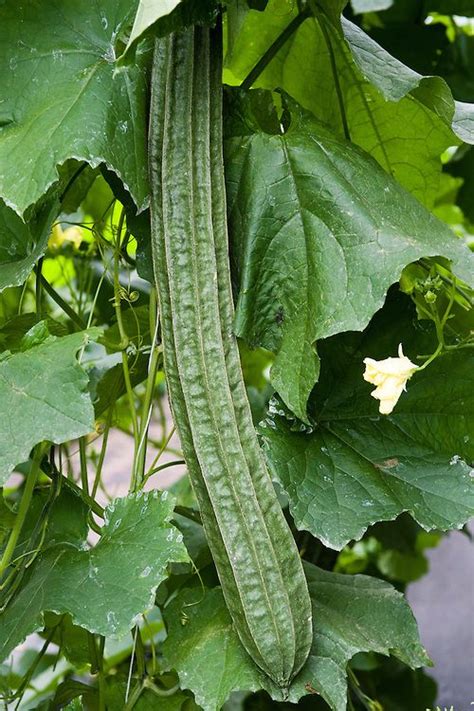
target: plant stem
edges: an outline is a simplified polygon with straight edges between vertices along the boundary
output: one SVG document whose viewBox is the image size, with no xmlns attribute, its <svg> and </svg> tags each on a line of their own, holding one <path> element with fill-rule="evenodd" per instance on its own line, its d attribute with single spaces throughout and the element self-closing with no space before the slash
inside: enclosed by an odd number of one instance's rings
<svg viewBox="0 0 474 711">
<path fill-rule="evenodd" d="M 149 468 L 144 478 L 144 484 L 151 475 L 155 467 L 157 462 L 167 448 L 170 441 L 175 431 L 175 427 L 173 426 L 168 436 L 164 440 L 150 467 Z"/>
<path fill-rule="evenodd" d="M 37 267 L 35 268 L 36 278 L 35 291 L 35 295 L 36 313 L 39 320 L 42 316 L 42 286 L 41 277 L 43 261 L 42 256 L 38 261 Z"/>
<path fill-rule="evenodd" d="M 142 486 L 145 474 L 146 446 L 148 432 L 152 411 L 152 404 L 157 372 L 159 365 L 162 349 L 156 344 L 157 338 L 159 321 L 156 318 L 151 348 L 146 389 L 143 404 L 138 448 L 135 453 L 131 489 L 133 491 Z M 153 289 L 150 296 L 150 312 L 152 309 L 156 312 L 157 305 L 156 294 L 156 290 Z"/>
<path fill-rule="evenodd" d="M 48 447 L 44 442 L 36 447 L 36 449 L 29 473 L 26 477 L 25 485 L 15 522 L 0 562 L 0 578 L 9 565 L 25 521 L 26 517 L 32 498 L 39 471 L 41 466 L 41 461 Z"/>
<path fill-rule="evenodd" d="M 343 95 L 338 73 L 337 64 L 330 34 L 326 25 L 327 19 L 325 15 L 317 12 L 317 8 L 313 2 L 309 0 L 309 4 L 312 10 L 314 16 L 317 20 L 324 38 L 325 43 L 327 47 L 338 101 L 343 129 L 345 137 L 349 142 L 351 139 L 350 132 L 345 108 Z"/>
<path fill-rule="evenodd" d="M 146 475 L 139 486 L 141 488 L 143 487 L 151 476 L 158 472 L 171 467 L 180 465 L 185 464 L 185 459 L 179 460 L 174 460 L 170 462 L 167 462 L 163 464 L 148 471 Z"/>
<path fill-rule="evenodd" d="M 79 440 L 80 467 L 81 486 L 86 495 L 89 496 L 89 485 L 88 480 L 87 461 L 86 444 L 85 437 L 80 437 Z"/>
<path fill-rule="evenodd" d="M 62 475 L 56 468 L 56 475 L 62 477 L 68 483 L 64 484 L 71 489 L 90 507 L 91 511 L 97 515 L 102 518 L 104 517 L 104 511 L 102 507 L 89 495 L 71 479 Z M 53 475 L 45 471 L 45 475 L 52 480 Z"/>
<path fill-rule="evenodd" d="M 122 364 L 124 379 L 129 404 L 136 449 L 138 446 L 138 439 L 139 433 L 138 420 L 135 408 L 134 396 L 132 387 L 127 355 L 125 351 L 129 341 L 123 325 L 121 309 L 121 290 L 119 278 L 120 256 L 121 235 L 125 219 L 125 210 L 122 208 L 117 229 L 116 241 L 114 251 L 114 271 L 113 275 L 114 293 L 114 305 L 118 328 L 120 336 L 120 346 L 122 349 Z"/>
<path fill-rule="evenodd" d="M 95 499 L 99 484 L 100 480 L 107 447 L 108 437 L 110 429 L 112 417 L 112 407 L 110 406 L 107 411 L 107 414 L 104 432 L 98 461 L 93 485 L 91 493 L 91 497 Z"/>
<path fill-rule="evenodd" d="M 60 295 L 56 291 L 49 283 L 43 275 L 38 273 L 36 266 L 35 268 L 35 272 L 40 280 L 41 284 L 45 291 L 53 300 L 66 314 L 76 326 L 78 326 L 79 330 L 85 330 L 87 327 L 84 321 Z"/>
<path fill-rule="evenodd" d="M 174 512 L 202 526 L 202 521 L 201 516 L 199 512 L 189 508 L 178 505 L 174 508 Z"/>
<path fill-rule="evenodd" d="M 297 15 L 274 41 L 240 85 L 240 88 L 246 90 L 250 89 L 260 75 L 286 42 L 296 31 L 300 26 L 309 16 L 308 12 L 304 11 Z"/>
<path fill-rule="evenodd" d="M 74 183 L 75 181 L 87 166 L 88 164 L 85 160 L 78 168 L 72 176 L 68 182 L 65 188 L 60 197 L 60 202 L 62 203 L 67 193 Z"/>
</svg>

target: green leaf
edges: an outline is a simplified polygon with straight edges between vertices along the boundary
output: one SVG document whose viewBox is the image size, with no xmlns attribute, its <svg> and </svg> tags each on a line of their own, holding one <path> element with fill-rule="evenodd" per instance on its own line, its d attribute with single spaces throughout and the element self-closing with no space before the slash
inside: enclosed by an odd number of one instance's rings
<svg viewBox="0 0 474 711">
<path fill-rule="evenodd" d="M 348 44 L 355 62 L 365 78 L 380 91 L 387 101 L 398 101 L 409 94 L 426 106 L 448 126 L 452 128 L 457 137 L 468 143 L 474 143 L 474 105 L 454 101 L 450 90 L 445 80 L 438 77 L 424 77 L 405 65 L 389 53 L 356 25 L 343 18 L 342 23 L 345 38 Z"/>
<path fill-rule="evenodd" d="M 143 47 L 132 66 L 116 68 L 116 42 L 132 14 L 134 5 L 126 0 L 104 0 L 99 4 L 92 4 L 84 0 L 65 4 L 59 0 L 35 0 L 19 5 L 13 0 L 7 0 L 0 8 L 0 61 L 5 68 L 0 77 L 0 94 L 4 97 L 1 107 L 0 162 L 2 166 L 0 193 L 10 207 L 20 214 L 39 199 L 58 178 L 57 167 L 71 157 L 87 161 L 94 167 L 104 163 L 119 175 L 141 210 L 145 205 L 148 193 L 146 132 L 147 120 L 147 84 L 146 69 L 147 55 Z"/>
<path fill-rule="evenodd" d="M 346 576 L 325 571 L 306 563 L 305 568 L 313 607 L 314 627 L 314 639 L 308 662 L 290 687 L 288 700 L 295 703 L 313 689 L 325 699 L 333 711 L 345 711 L 347 690 L 346 675 L 346 663 L 359 651 L 373 651 L 387 655 L 391 653 L 414 668 L 430 662 L 425 651 L 420 644 L 415 620 L 403 596 L 385 582 L 365 576 Z M 202 592 L 201 588 L 183 589 L 166 608 L 165 614 L 168 624 L 168 637 L 163 646 L 166 661 L 179 673 L 181 686 L 193 692 L 197 702 L 207 711 L 218 711 L 233 690 L 247 690 L 266 689 L 275 700 L 281 700 L 281 694 L 257 668 L 242 648 L 235 632 L 220 589 L 216 588 Z"/>
<path fill-rule="evenodd" d="M 76 360 L 76 352 L 91 339 L 99 334 L 97 328 L 60 338 L 50 337 L 47 341 L 24 352 L 17 353 L 0 361 L 0 400 L 9 417 L 4 417 L 0 426 L 0 483 L 4 482 L 17 464 L 27 460 L 32 447 L 45 439 L 57 444 L 87 434 L 94 428 L 94 412 L 87 388 L 88 377 Z"/>
<path fill-rule="evenodd" d="M 0 658 L 4 659 L 26 636 L 42 627 L 44 611 L 69 614 L 73 623 L 95 633 L 116 638 L 130 630 L 140 614 L 148 611 L 154 605 L 154 591 L 165 578 L 167 566 L 171 561 L 184 562 L 189 559 L 180 534 L 169 522 L 173 512 L 174 500 L 167 492 L 138 493 L 112 502 L 105 510 L 105 522 L 99 542 L 90 551 L 63 544 L 55 546 L 39 557 L 26 573 L 21 587 L 0 618 Z"/>
<path fill-rule="evenodd" d="M 463 242 L 388 176 L 373 159 L 356 146 L 336 138 L 313 119 L 306 115 L 293 123 L 285 135 L 256 134 L 229 140 L 227 146 L 227 177 L 230 223 L 239 284 L 239 293 L 236 310 L 235 331 L 253 347 L 260 345 L 277 353 L 271 374 L 272 382 L 284 401 L 302 420 L 306 420 L 306 400 L 320 372 L 314 349 L 315 340 L 343 331 L 364 328 L 375 311 L 381 307 L 388 287 L 398 279 L 405 264 L 424 256 L 441 254 L 453 260 L 455 273 L 469 283 L 474 280 L 474 258 Z"/>
<path fill-rule="evenodd" d="M 43 255 L 46 250 L 52 224 L 59 208 L 57 203 L 49 204 L 38 210 L 32 215 L 27 223 L 23 222 L 16 212 L 0 200 L 0 291 L 9 287 L 21 285 L 28 276 L 37 260 Z M 1 136 L 0 138 L 0 152 L 1 150 Z"/>
<path fill-rule="evenodd" d="M 64 711 L 83 711 L 83 705 L 81 699 L 77 697 L 70 702 L 64 707 Z"/>
<path fill-rule="evenodd" d="M 343 120 L 345 116 L 351 140 L 376 158 L 383 168 L 425 204 L 431 205 L 437 193 L 441 167 L 439 155 L 456 141 L 451 129 L 421 98 L 408 95 L 398 101 L 387 101 L 383 93 L 365 78 L 357 65 L 338 22 L 329 23 L 324 14 L 318 13 L 318 18 L 309 18 L 304 21 L 264 70 L 253 86 L 269 89 L 281 88 L 339 136 L 345 136 Z M 271 0 L 264 13 L 248 11 L 226 59 L 225 81 L 232 84 L 240 83 L 298 12 L 295 3 L 291 9 L 281 0 Z M 455 106 L 447 89 L 450 98 L 452 115 Z"/>
<path fill-rule="evenodd" d="M 0 328 L 0 350 L 12 352 L 23 350 L 22 346 L 24 337 L 35 325 L 41 321 L 39 315 L 33 312 L 25 312 L 27 313 L 18 314 L 4 322 Z M 67 327 L 50 318 L 44 320 L 50 335 L 62 336 L 67 335 Z"/>
<path fill-rule="evenodd" d="M 90 663 L 90 639 L 87 631 L 79 626 L 73 624 L 69 615 L 60 615 L 50 612 L 44 612 L 44 622 L 45 628 L 43 636 L 49 635 L 52 643 L 57 644 L 65 658 L 77 668 L 81 669 Z"/>
<path fill-rule="evenodd" d="M 474 188 L 474 148 L 470 148 L 457 157 L 457 153 L 455 159 L 447 165 L 447 170 L 454 176 L 462 178 L 463 182 L 458 195 L 456 202 L 470 222 L 474 224 L 474 202 L 472 199 Z"/>
<path fill-rule="evenodd" d="M 53 500 L 49 489 L 40 488 L 35 491 L 18 543 L 15 549 L 14 558 L 18 558 L 28 552 L 35 549 L 40 541 L 42 551 L 59 543 L 77 545 L 86 543 L 88 532 L 88 523 L 89 509 L 77 493 L 69 489 L 66 483 Z"/>
<path fill-rule="evenodd" d="M 340 549 L 350 540 L 360 538 L 370 524 L 394 518 L 407 510 L 423 528 L 446 530 L 460 528 L 474 513 L 474 484 L 471 467 L 465 462 L 474 460 L 474 393 L 473 374 L 474 356 L 468 351 L 454 351 L 435 360 L 427 369 L 415 374 L 391 415 L 379 415 L 376 402 L 370 395 L 371 387 L 363 379 L 363 360 L 367 355 L 378 359 L 395 354 L 400 341 L 413 361 L 420 349 L 428 353 L 431 349 L 410 308 L 402 318 L 395 308 L 386 308 L 379 313 L 364 334 L 344 334 L 321 344 L 322 377 L 311 398 L 312 431 L 308 431 L 280 406 L 272 405 L 267 421 L 261 426 L 264 450 L 271 470 L 288 494 L 291 512 L 298 528 L 308 530 L 331 548 Z"/>
<path fill-rule="evenodd" d="M 133 25 L 125 52 L 129 51 L 132 45 L 134 45 L 149 28 L 161 18 L 170 13 L 180 4 L 181 0 L 163 0 L 159 3 L 154 0 L 139 0 L 137 9 Z"/>
<path fill-rule="evenodd" d="M 257 691 L 262 688 L 272 693 L 272 697 L 282 701 L 282 696 L 278 689 L 262 671 L 257 668 L 242 646 L 235 631 L 221 592 L 220 587 L 205 591 L 198 587 L 182 589 L 163 612 L 168 626 L 168 636 L 163 645 L 163 651 L 168 668 L 174 668 L 179 674 L 181 687 L 192 691 L 198 704 L 206 711 L 219 711 L 233 690 Z"/>
<path fill-rule="evenodd" d="M 103 367 L 95 367 L 89 372 L 91 397 L 93 401 L 96 418 L 100 416 L 123 395 L 126 393 L 126 387 L 122 363 L 116 363 L 110 367 L 108 364 Z M 149 356 L 143 353 L 131 354 L 128 358 L 131 386 L 135 387 L 146 379 L 148 375 L 149 360 Z"/>
<path fill-rule="evenodd" d="M 217 15 L 218 2 L 214 0 L 160 0 L 139 0 L 138 6 L 129 40 L 124 52 L 124 56 L 128 54 L 131 48 L 151 30 L 154 31 L 155 36 L 163 36 L 179 29 L 198 23 L 211 23 Z"/>
<path fill-rule="evenodd" d="M 346 667 L 348 661 L 359 652 L 375 652 L 386 655 L 392 654 L 413 669 L 430 663 L 429 657 L 420 643 L 416 621 L 404 597 L 389 584 L 378 579 L 362 575 L 350 576 L 333 573 L 305 563 L 305 569 L 313 607 L 314 639 L 308 662 L 293 683 L 288 700 L 295 702 L 308 690 L 308 684 L 320 694 L 334 711 L 345 711 L 347 694 Z"/>
</svg>

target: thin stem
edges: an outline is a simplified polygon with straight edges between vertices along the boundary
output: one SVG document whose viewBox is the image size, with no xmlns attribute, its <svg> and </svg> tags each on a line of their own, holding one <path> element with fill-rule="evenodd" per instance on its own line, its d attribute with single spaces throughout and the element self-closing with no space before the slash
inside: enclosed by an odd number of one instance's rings
<svg viewBox="0 0 474 711">
<path fill-rule="evenodd" d="M 36 314 L 40 320 L 42 316 L 42 287 L 41 276 L 43 263 L 43 259 L 42 257 L 38 260 L 38 264 L 35 270 L 36 276 L 35 292 Z"/>
<path fill-rule="evenodd" d="M 133 668 L 137 639 L 137 627 L 135 627 L 135 635 L 132 631 L 133 643 L 132 650 L 130 658 L 128 675 L 127 679 L 127 683 L 125 697 L 125 703 L 128 704 L 132 678 Z M 132 706 L 129 708 L 133 708 L 133 704 Z"/>
<path fill-rule="evenodd" d="M 137 671 L 139 677 L 143 678 L 146 673 L 146 667 L 145 650 L 140 630 L 137 625 L 137 640 L 136 649 Z"/>
<path fill-rule="evenodd" d="M 120 346 L 122 349 L 122 365 L 127 396 L 128 398 L 136 448 L 138 447 L 139 427 L 135 406 L 134 397 L 127 357 L 125 350 L 128 344 L 129 340 L 124 328 L 121 310 L 121 288 L 119 278 L 121 235 L 125 218 L 125 210 L 122 208 L 117 229 L 116 242 L 114 252 L 114 272 L 113 276 L 114 290 L 114 305 L 118 329 L 120 336 Z"/>
<path fill-rule="evenodd" d="M 202 520 L 199 512 L 189 508 L 178 505 L 179 506 L 175 506 L 174 512 L 198 524 L 202 525 Z"/>
<path fill-rule="evenodd" d="M 354 693 L 358 700 L 367 711 L 375 711 L 375 706 L 374 701 L 367 696 L 362 690 L 358 680 L 354 673 L 350 667 L 348 667 L 347 670 L 350 687 Z"/>
<path fill-rule="evenodd" d="M 126 704 L 123 711 L 132 711 L 139 699 L 144 689 L 144 682 L 138 684 L 132 693 L 128 701 L 126 696 Z"/>
<path fill-rule="evenodd" d="M 53 300 L 66 314 L 70 318 L 72 322 L 76 324 L 80 330 L 86 330 L 86 324 L 82 319 L 63 298 L 59 295 L 42 274 L 38 274 L 36 266 L 35 271 L 45 291 Z"/>
<path fill-rule="evenodd" d="M 167 462 L 153 469 L 148 471 L 146 475 L 143 479 L 140 485 L 140 489 L 144 487 L 150 477 L 159 472 L 165 469 L 185 464 L 185 459 L 179 460 L 174 460 L 170 462 Z"/>
<path fill-rule="evenodd" d="M 55 632 L 60 623 L 59 621 L 58 625 L 54 626 L 50 631 L 42 647 L 37 654 L 33 662 L 22 679 L 21 685 L 11 699 L 18 698 L 18 703 L 15 708 L 15 711 L 19 708 L 21 702 L 24 694 L 35 672 L 37 667 L 47 650 L 53 638 Z"/>
<path fill-rule="evenodd" d="M 304 10 L 297 15 L 274 41 L 240 85 L 240 89 L 249 90 L 261 74 L 290 37 L 293 35 L 300 26 L 310 15 Z"/>
<path fill-rule="evenodd" d="M 104 509 L 89 495 L 71 479 L 63 476 L 57 468 L 55 472 L 58 476 L 62 477 L 67 482 L 66 486 L 73 490 L 89 507 L 93 513 L 102 518 L 104 518 Z M 48 478 L 53 479 L 53 474 L 46 471 L 44 473 Z"/>
<path fill-rule="evenodd" d="M 144 621 L 144 624 L 148 633 L 149 638 L 150 642 L 150 647 L 152 659 L 151 668 L 151 676 L 154 676 L 157 672 L 157 662 L 153 631 L 147 618 L 145 614 L 143 614 L 142 617 Z"/>
<path fill-rule="evenodd" d="M 106 705 L 105 701 L 106 695 L 106 688 L 103 664 L 103 656 L 105 644 L 105 637 L 99 635 L 99 640 L 97 653 L 98 669 L 99 697 L 99 711 L 106 711 Z"/>
<path fill-rule="evenodd" d="M 60 202 L 62 203 L 67 193 L 74 183 L 79 176 L 87 166 L 88 164 L 85 160 L 75 172 L 70 179 L 60 197 Z"/>
<path fill-rule="evenodd" d="M 79 440 L 80 467 L 81 486 L 86 495 L 89 496 L 89 487 L 88 478 L 87 461 L 86 442 L 85 437 L 80 437 Z"/>
<path fill-rule="evenodd" d="M 439 342 L 438 346 L 432 355 L 428 357 L 428 358 L 422 365 L 418 367 L 417 372 L 419 372 L 423 370 L 429 366 L 441 353 L 443 349 L 444 348 L 443 343 Z"/>
<path fill-rule="evenodd" d="M 139 442 L 138 448 L 135 453 L 135 457 L 131 487 L 132 492 L 141 487 L 145 475 L 146 443 L 152 411 L 153 396 L 157 374 L 161 356 L 161 347 L 157 345 L 157 339 L 159 322 L 156 318 L 151 348 L 146 389 L 143 403 Z M 150 296 L 150 309 L 156 311 L 157 305 L 155 289 L 153 289 Z"/>
<path fill-rule="evenodd" d="M 107 448 L 108 438 L 109 433 L 111 425 L 112 415 L 112 407 L 108 407 L 107 414 L 105 425 L 102 442 L 93 485 L 91 493 L 92 498 L 95 499 L 101 477 L 102 470 Z"/>
<path fill-rule="evenodd" d="M 145 481 L 148 479 L 156 465 L 157 462 L 167 448 L 168 445 L 175 431 L 175 427 L 173 426 L 168 436 L 166 437 L 161 446 L 145 476 Z"/>
<path fill-rule="evenodd" d="M 38 475 L 41 465 L 41 461 L 48 447 L 46 443 L 37 446 L 33 459 L 30 470 L 26 478 L 24 489 L 13 528 L 2 556 L 0 563 L 0 578 L 8 567 L 12 558 L 17 543 L 23 527 L 33 494 Z"/>
<path fill-rule="evenodd" d="M 28 278 L 24 283 L 22 289 L 18 305 L 18 315 L 21 315 L 23 306 L 23 302 L 27 291 L 28 289 Z"/>
</svg>

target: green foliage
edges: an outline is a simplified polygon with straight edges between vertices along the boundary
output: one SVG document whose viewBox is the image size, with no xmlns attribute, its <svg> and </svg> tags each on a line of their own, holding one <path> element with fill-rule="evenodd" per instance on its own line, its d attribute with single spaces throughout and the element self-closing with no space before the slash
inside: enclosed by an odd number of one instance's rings
<svg viewBox="0 0 474 711">
<path fill-rule="evenodd" d="M 316 693 L 322 696 L 335 711 L 345 711 L 347 694 L 346 663 L 359 651 L 375 651 L 382 654 L 393 654 L 411 667 L 417 667 L 429 663 L 426 653 L 419 643 L 415 621 L 402 595 L 384 582 L 365 576 L 345 576 L 325 571 L 308 564 L 306 572 L 313 608 L 313 618 L 319 622 L 314 631 L 313 646 L 307 663 L 290 687 L 288 699 L 295 704 L 303 695 Z M 169 622 L 169 634 L 163 648 L 168 664 L 178 671 L 183 686 L 192 690 L 198 703 L 210 711 L 217 711 L 233 689 L 252 690 L 265 688 L 275 700 L 282 700 L 281 692 L 270 684 L 245 654 L 239 644 L 219 588 L 206 591 L 197 588 L 185 588 L 167 609 L 166 616 Z"/>
<path fill-rule="evenodd" d="M 468 282 L 474 280 L 474 259 L 464 244 L 380 169 L 373 159 L 356 147 L 338 139 L 306 114 L 293 117 L 293 122 L 286 134 L 270 136 L 262 132 L 230 139 L 227 143 L 229 212 L 239 279 L 239 290 L 235 326 L 236 334 L 245 338 L 251 346 L 261 345 L 277 353 L 271 375 L 272 383 L 287 404 L 302 420 L 306 420 L 306 402 L 319 373 L 319 365 L 314 352 L 314 341 L 342 331 L 363 328 L 375 311 L 382 306 L 388 287 L 399 278 L 404 264 L 430 254 L 441 254 L 453 260 L 455 272 Z M 284 249 L 291 238 L 292 250 Z"/>
<path fill-rule="evenodd" d="M 0 193 L 7 204 L 21 215 L 38 200 L 58 179 L 57 167 L 71 157 L 87 161 L 94 166 L 104 163 L 117 173 L 127 186 L 138 206 L 143 207 L 147 197 L 146 126 L 146 52 L 140 52 L 134 65 L 116 71 L 116 56 L 120 37 L 130 18 L 130 2 L 104 2 L 92 12 L 87 0 L 68 5 L 50 0 L 45 3 L 38 1 L 19 6 L 13 1 L 2 4 L 0 15 L 1 64 L 8 69 L 2 73 L 0 92 L 6 99 L 2 104 L 1 112 L 0 161 L 3 167 L 0 183 Z"/>
<path fill-rule="evenodd" d="M 0 291 L 6 288 L 21 285 L 28 276 L 37 260 L 44 254 L 52 225 L 57 209 L 56 203 L 52 209 L 50 204 L 37 210 L 35 215 L 25 224 L 13 210 L 0 200 L 0 261 L 2 265 L 0 279 Z"/>
<path fill-rule="evenodd" d="M 187 561 L 187 556 L 181 535 L 169 522 L 173 509 L 173 499 L 167 493 L 135 494 L 123 499 L 117 499 L 107 507 L 100 541 L 90 551 L 82 550 L 85 540 L 77 539 L 72 546 L 65 541 L 51 548 L 38 558 L 25 575 L 21 590 L 4 610 L 0 636 L 0 655 L 2 659 L 31 633 L 41 627 L 44 611 L 70 615 L 74 623 L 91 632 L 112 637 L 119 637 L 132 628 L 137 618 L 152 607 L 156 588 L 166 576 L 166 568 L 170 561 Z M 144 540 L 149 542 L 147 546 L 142 545 Z"/>
<path fill-rule="evenodd" d="M 6 354 L 0 362 L 0 396 L 2 405 L 9 414 L 0 428 L 0 482 L 4 483 L 15 466 L 27 459 L 32 446 L 43 440 L 59 443 L 87 434 L 94 428 L 94 415 L 91 401 L 87 391 L 87 376 L 76 360 L 76 353 L 93 337 L 97 337 L 97 331 L 72 334 L 59 339 L 49 335 L 44 342 L 10 356 Z M 15 433 L 10 427 L 15 422 Z"/>
<path fill-rule="evenodd" d="M 408 354 L 413 348 L 431 344 L 432 336 L 414 327 L 412 311 L 403 302 L 380 312 L 363 334 L 345 334 L 330 339 L 320 346 L 322 361 L 321 381 L 312 394 L 309 427 L 302 424 L 276 401 L 271 403 L 267 420 L 260 427 L 265 450 L 271 469 L 289 496 L 290 508 L 298 527 L 309 530 L 327 545 L 339 549 L 352 539 L 358 539 L 371 523 L 391 519 L 407 509 L 426 530 L 436 528 L 442 530 L 461 527 L 474 513 L 474 494 L 471 463 L 474 456 L 472 437 L 469 433 L 474 432 L 472 390 L 465 385 L 471 381 L 473 358 L 457 350 L 441 357 L 427 369 L 415 374 L 402 398 L 391 415 L 381 416 L 362 376 L 364 357 L 395 353 L 401 338 Z"/>
<path fill-rule="evenodd" d="M 4 1 L 0 9 L 0 399 L 0 651 L 0 699 L 7 708 L 164 711 L 363 710 L 417 711 L 436 707 L 436 683 L 420 668 L 430 664 L 402 591 L 428 572 L 429 552 L 447 531 L 462 527 L 473 513 L 474 417 L 473 387 L 474 301 L 473 257 L 474 115 L 474 102 L 474 49 L 471 0 L 228 0 L 224 3 L 189 0 L 77 3 Z M 194 286 L 186 278 L 181 230 L 174 229 L 166 247 L 176 260 L 157 285 L 162 297 L 171 274 L 189 309 L 179 323 L 158 307 L 151 253 L 148 134 L 152 40 L 195 24 L 215 24 L 222 9 L 224 30 L 225 156 L 230 240 L 195 254 Z M 313 637 L 309 659 L 285 695 L 248 656 L 232 622 L 208 541 L 216 530 L 202 525 L 209 508 L 199 508 L 184 467 L 182 443 L 189 468 L 221 447 L 236 463 L 234 510 L 248 510 L 247 469 L 259 478 L 262 464 L 246 402 L 240 367 L 263 452 L 275 481 L 279 502 L 268 492 L 278 515 L 282 506 L 305 569 L 312 603 Z M 187 208 L 197 247 L 210 228 L 222 238 L 224 194 L 214 192 L 223 163 L 217 150 L 211 168 L 204 147 L 208 129 L 219 135 L 219 123 L 196 126 L 207 110 L 203 81 L 186 93 L 187 111 L 169 117 L 182 163 L 162 181 L 169 208 Z M 259 574 L 272 597 L 285 591 L 268 574 L 269 549 L 260 527 L 226 528 L 226 546 L 239 561 L 239 583 L 253 590 Z M 416 369 L 389 415 L 382 415 L 364 377 L 363 360 L 395 358 L 400 343 Z M 187 385 L 186 413 L 194 413 L 193 437 L 179 443 L 167 404 L 166 381 Z M 231 437 L 216 384 L 222 376 L 246 415 L 238 437 Z M 190 311 L 211 291 L 227 311 L 195 325 Z M 178 373 L 163 358 L 162 338 L 180 336 Z M 209 412 L 217 413 L 212 432 L 201 405 L 203 379 L 197 360 L 209 376 Z M 261 566 L 242 564 L 244 538 L 255 550 Z M 212 496 L 223 494 L 220 462 L 209 459 L 216 477 Z M 200 351 L 214 339 L 227 363 L 224 374 L 213 349 Z M 237 314 L 232 325 L 227 253 Z M 183 412 L 174 407 L 175 424 L 183 433 Z M 190 171 L 190 151 L 204 151 Z M 297 610 L 300 584 L 289 599 Z M 283 561 L 292 537 L 287 544 L 276 547 Z M 241 337 L 238 352 L 230 332 Z"/>
<path fill-rule="evenodd" d="M 451 129 L 455 104 L 446 84 L 440 79 L 424 80 L 424 91 L 413 91 L 420 82 L 421 77 L 392 58 L 356 26 L 346 20 L 340 28 L 319 11 L 315 18 L 307 18 L 259 76 L 254 86 L 272 89 L 279 88 L 284 90 L 330 129 L 333 134 L 349 138 L 375 158 L 385 170 L 424 203 L 431 205 L 439 184 L 439 153 L 457 141 Z M 228 80 L 231 84 L 243 81 L 259 58 L 297 14 L 296 4 L 291 3 L 291 10 L 283 0 L 272 0 L 264 13 L 249 11 L 227 55 Z M 464 140 L 470 140 L 469 106 L 458 107 L 456 126 Z"/>
</svg>

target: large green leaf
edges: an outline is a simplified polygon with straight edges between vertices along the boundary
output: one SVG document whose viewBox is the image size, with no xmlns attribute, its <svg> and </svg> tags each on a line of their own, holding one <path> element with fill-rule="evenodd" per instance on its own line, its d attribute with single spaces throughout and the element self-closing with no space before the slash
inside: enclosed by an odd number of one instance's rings
<svg viewBox="0 0 474 711">
<path fill-rule="evenodd" d="M 322 372 L 321 381 L 313 392 L 310 409 L 312 426 L 309 432 L 278 404 L 271 405 L 268 419 L 261 427 L 265 451 L 271 470 L 289 496 L 290 509 L 298 528 L 309 530 L 329 547 L 340 549 L 350 540 L 360 538 L 369 525 L 377 521 L 392 519 L 407 510 L 426 530 L 460 528 L 474 513 L 474 484 L 471 467 L 466 463 L 474 461 L 474 357 L 467 351 L 455 351 L 439 358 L 425 370 L 415 374 L 391 415 L 379 415 L 376 402 L 370 395 L 371 387 L 363 379 L 363 359 L 368 355 L 377 359 L 396 354 L 398 344 L 402 341 L 406 352 L 413 360 L 420 351 L 427 352 L 433 347 L 413 324 L 416 317 L 410 310 L 401 317 L 396 310 L 387 308 L 380 312 L 364 334 L 343 334 L 321 344 Z"/>
<path fill-rule="evenodd" d="M 388 287 L 398 279 L 404 266 L 422 256 L 443 255 L 453 260 L 455 272 L 467 282 L 474 280 L 474 258 L 465 245 L 382 170 L 373 159 L 356 146 L 337 138 L 306 114 L 283 135 L 256 134 L 229 140 L 227 147 L 227 178 L 232 245 L 237 265 L 239 288 L 235 326 L 236 334 L 245 338 L 251 346 L 261 345 L 277 353 L 272 370 L 272 382 L 288 406 L 304 421 L 307 398 L 318 376 L 318 365 L 314 351 L 314 341 L 342 331 L 364 328 L 375 311 L 381 307 Z"/>
<path fill-rule="evenodd" d="M 132 494 L 125 498 L 113 501 L 105 510 L 105 522 L 99 542 L 90 550 L 83 550 L 83 542 L 78 541 L 76 547 L 69 544 L 59 544 L 40 556 L 28 570 L 22 582 L 22 586 L 0 617 L 0 658 L 4 659 L 26 636 L 42 626 L 44 612 L 68 613 L 74 623 L 92 632 L 117 638 L 130 630 L 139 615 L 149 610 L 154 605 L 154 591 L 165 578 L 167 565 L 172 561 L 184 562 L 189 559 L 179 531 L 169 523 L 174 507 L 174 499 L 166 492 L 155 492 Z"/>
<path fill-rule="evenodd" d="M 352 140 L 376 158 L 383 168 L 419 199 L 428 205 L 432 204 L 438 189 L 441 165 L 439 159 L 440 153 L 457 140 L 453 134 L 450 125 L 419 98 L 410 94 L 396 101 L 387 101 L 382 92 L 363 75 L 340 28 L 336 29 L 319 14 L 319 19 L 307 18 L 263 71 L 254 86 L 270 89 L 281 88 L 340 136 L 344 135 L 344 116 Z M 282 0 L 270 0 L 265 12 L 249 11 L 234 39 L 227 57 L 225 79 L 230 83 L 241 83 L 260 58 L 297 14 L 296 2 L 290 6 Z M 443 80 L 437 80 L 445 86 L 451 101 L 451 118 L 454 111 L 453 100 Z"/>
<path fill-rule="evenodd" d="M 0 291 L 6 288 L 22 284 L 30 273 L 36 261 L 45 252 L 52 224 L 58 209 L 56 204 L 47 206 L 40 210 L 25 223 L 14 210 L 6 206 L 4 202 L 0 200 Z"/>
<path fill-rule="evenodd" d="M 410 94 L 426 106 L 448 126 L 452 126 L 454 132 L 458 138 L 469 143 L 474 143 L 474 105 L 454 101 L 450 90 L 443 78 L 429 76 L 424 77 L 401 62 L 390 54 L 356 25 L 343 18 L 342 23 L 345 38 L 348 44 L 355 62 L 365 78 L 380 91 L 387 101 L 398 101 Z"/>
<path fill-rule="evenodd" d="M 93 329 L 59 338 L 50 337 L 43 343 L 23 352 L 19 352 L 0 361 L 0 399 L 5 416 L 0 421 L 0 484 L 4 482 L 17 464 L 27 460 L 32 447 L 40 441 L 48 440 L 57 444 L 89 433 L 94 428 L 94 411 L 87 388 L 87 376 L 74 357 L 80 348 L 100 332 Z"/>
<path fill-rule="evenodd" d="M 333 711 L 345 711 L 347 690 L 346 675 L 346 663 L 359 651 L 374 651 L 383 654 L 392 654 L 413 667 L 421 666 L 429 661 L 419 642 L 416 623 L 404 598 L 387 583 L 365 576 L 348 576 L 327 572 L 307 563 L 305 567 L 313 608 L 314 640 L 308 661 L 289 689 L 289 700 L 293 702 L 314 690 L 326 700 Z M 168 637 L 164 644 L 164 654 L 169 665 L 177 670 L 182 688 L 193 690 L 197 702 L 206 711 L 218 711 L 233 690 L 247 690 L 266 689 L 275 700 L 281 700 L 281 693 L 257 668 L 242 648 L 234 629 L 219 588 L 203 592 L 201 588 L 182 590 L 166 609 L 165 616 L 168 622 Z"/>
<path fill-rule="evenodd" d="M 68 3 L 57 0 L 33 0 L 19 4 L 13 0 L 7 0 L 0 6 L 0 62 L 3 68 L 0 77 L 1 110 L 0 151 L 0 195 L 12 209 L 21 214 L 41 197 L 58 178 L 57 168 L 70 157 L 88 161 L 93 167 L 103 162 L 118 174 L 131 193 L 138 207 L 143 208 L 147 198 L 147 159 L 146 140 L 147 106 L 146 55 L 139 52 L 133 65 L 118 69 L 116 65 L 116 42 L 127 22 L 131 21 L 134 5 L 127 0 L 100 0 L 92 4 L 86 0 Z"/>
</svg>

